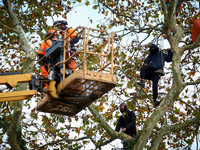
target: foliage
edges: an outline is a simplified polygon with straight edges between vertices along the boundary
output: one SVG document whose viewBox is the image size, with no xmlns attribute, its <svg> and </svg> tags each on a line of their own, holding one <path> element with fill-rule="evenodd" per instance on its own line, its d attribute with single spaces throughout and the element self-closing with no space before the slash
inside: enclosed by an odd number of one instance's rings
<svg viewBox="0 0 200 150">
<path fill-rule="evenodd" d="M 93 143 L 96 148 L 100 148 L 118 138 L 127 141 L 132 141 L 133 145 L 129 143 L 129 149 L 161 149 L 174 148 L 185 149 L 191 146 L 194 140 L 199 134 L 199 116 L 200 111 L 199 102 L 200 81 L 199 68 L 199 49 L 200 37 L 195 43 L 191 43 L 192 20 L 200 17 L 198 10 L 198 1 L 192 1 L 188 0 L 181 2 L 182 9 L 177 16 L 175 11 L 177 1 L 170 1 L 169 7 L 167 8 L 164 0 L 133 1 L 127 0 L 118 0 L 80 1 L 81 0 L 71 1 L 64 0 L 62 1 L 28 1 L 4 0 L 0 2 L 0 60 L 1 72 L 13 72 L 18 71 L 23 73 L 28 72 L 35 74 L 39 74 L 38 67 L 35 63 L 35 57 L 29 54 L 35 53 L 38 48 L 38 43 L 45 38 L 45 34 L 48 29 L 53 27 L 47 25 L 47 20 L 53 20 L 53 16 L 60 15 L 64 17 L 75 7 L 81 3 L 96 10 L 105 17 L 96 27 L 100 29 L 104 29 L 108 31 L 115 31 L 117 35 L 114 40 L 115 42 L 115 73 L 118 78 L 118 83 L 117 87 L 94 103 L 94 109 L 93 105 L 89 107 L 90 113 L 87 108 L 73 117 L 64 116 L 40 113 L 33 109 L 33 102 L 39 99 L 38 95 L 29 100 L 23 102 L 4 102 L 0 104 L 1 108 L 0 126 L 1 130 L 0 136 L 1 148 L 9 147 L 21 149 L 46 149 L 50 148 L 63 149 L 81 149 Z M 166 75 L 162 77 L 159 86 L 159 99 L 161 103 L 156 109 L 152 104 L 152 98 L 151 82 L 147 81 L 146 88 L 138 92 L 138 87 L 136 83 L 140 78 L 139 74 L 140 68 L 144 60 L 148 53 L 149 46 L 152 42 L 158 44 L 161 49 L 171 48 L 174 54 L 172 63 L 166 65 L 165 69 Z M 137 118 L 137 128 L 140 132 L 135 139 L 119 134 L 112 130 L 116 124 L 117 119 L 121 114 L 117 111 L 117 107 L 121 102 L 126 102 L 129 109 L 135 111 Z M 90 62 L 89 67 L 97 69 L 99 65 L 93 65 Z M 100 58 L 91 57 L 91 62 L 96 61 Z M 20 90 L 22 86 L 18 85 L 14 90 Z M 2 93 L 7 90 L 1 89 Z M 90 23 L 95 23 L 91 19 Z M 8 135 L 7 141 L 4 139 Z"/>
</svg>

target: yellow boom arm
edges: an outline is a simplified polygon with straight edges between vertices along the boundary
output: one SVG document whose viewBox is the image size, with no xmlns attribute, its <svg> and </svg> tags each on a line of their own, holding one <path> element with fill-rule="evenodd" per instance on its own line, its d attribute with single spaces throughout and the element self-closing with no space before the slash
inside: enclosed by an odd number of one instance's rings
<svg viewBox="0 0 200 150">
<path fill-rule="evenodd" d="M 0 85 L 5 85 L 9 87 L 9 88 L 14 87 L 15 87 L 17 83 L 19 83 L 30 82 L 32 79 L 32 74 L 18 74 L 14 75 L 10 75 L 0 76 Z M 27 91 L 18 91 L 14 92 L 0 93 L 0 102 L 10 101 L 14 101 L 27 99 L 37 93 L 37 91 L 35 90 L 29 90 Z"/>
</svg>

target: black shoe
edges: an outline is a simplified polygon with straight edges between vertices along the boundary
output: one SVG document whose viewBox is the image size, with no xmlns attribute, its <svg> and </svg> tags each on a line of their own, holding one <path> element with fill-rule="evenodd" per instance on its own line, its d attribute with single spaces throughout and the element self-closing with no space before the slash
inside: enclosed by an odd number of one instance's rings
<svg viewBox="0 0 200 150">
<path fill-rule="evenodd" d="M 161 103 L 159 101 L 155 100 L 153 100 L 155 106 L 157 106 Z"/>
<path fill-rule="evenodd" d="M 145 82 L 146 81 L 142 80 L 139 82 L 136 83 L 141 86 L 143 88 L 145 88 Z"/>
</svg>

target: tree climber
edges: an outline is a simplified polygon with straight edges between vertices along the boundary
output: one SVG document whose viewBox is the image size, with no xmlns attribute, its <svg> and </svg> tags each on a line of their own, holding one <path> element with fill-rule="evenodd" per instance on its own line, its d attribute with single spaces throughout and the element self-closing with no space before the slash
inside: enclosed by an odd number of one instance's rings
<svg viewBox="0 0 200 150">
<path fill-rule="evenodd" d="M 153 101 L 156 107 L 157 106 L 161 103 L 158 100 L 157 102 L 158 92 L 158 82 L 160 78 L 160 76 L 163 76 L 164 74 L 163 68 L 164 66 L 165 61 L 169 62 L 173 62 L 172 61 L 173 54 L 170 49 L 167 49 L 168 53 L 169 54 L 166 54 L 159 50 L 158 46 L 154 44 L 153 43 L 150 47 L 150 53 L 145 60 L 143 65 L 141 68 L 140 74 L 141 80 L 141 81 L 137 83 L 144 88 L 145 88 L 145 79 L 152 80 L 153 84 L 152 88 L 153 92 Z"/>
<path fill-rule="evenodd" d="M 41 58 L 46 55 L 46 51 L 56 40 L 57 42 L 58 37 L 57 39 L 57 33 L 54 31 L 56 30 L 50 29 L 47 34 L 46 37 L 46 38 L 53 33 L 55 34 L 48 39 L 49 40 L 43 41 L 42 41 L 41 45 L 38 51 L 37 52 L 39 59 L 42 59 L 39 62 L 40 65 L 42 65 L 41 70 L 41 76 L 42 76 L 41 78 L 43 79 L 48 78 L 48 62 L 46 58 L 44 57 L 45 58 Z M 44 87 L 43 90 L 47 90 L 47 85 L 46 82 Z"/>
<path fill-rule="evenodd" d="M 122 114 L 122 116 L 120 116 L 116 126 L 115 131 L 119 132 L 121 128 L 121 132 L 125 133 L 125 134 L 129 135 L 134 138 L 135 138 L 136 134 L 136 116 L 134 112 L 129 110 L 128 109 L 126 104 L 125 103 L 121 103 L 119 109 L 120 107 L 120 111 Z M 125 141 L 123 145 L 124 149 L 126 149 L 124 148 L 128 145 L 127 144 Z"/>
<path fill-rule="evenodd" d="M 52 24 L 58 27 L 56 28 L 63 30 L 69 34 L 73 32 L 74 30 L 73 28 L 69 27 L 67 27 L 68 24 L 66 19 L 61 17 L 60 17 Z M 69 36 L 71 37 L 69 38 L 73 38 L 74 39 L 70 41 L 70 55 L 73 55 L 75 51 L 75 46 L 73 45 L 79 42 L 79 38 L 78 38 L 76 33 L 75 32 Z M 71 73 L 75 71 L 76 70 L 75 61 L 76 60 L 72 59 L 67 63 L 67 68 L 71 70 L 72 70 Z M 62 39 L 64 39 L 64 32 L 61 32 L 62 36 Z M 68 54 L 67 57 L 65 58 L 68 58 Z"/>
</svg>

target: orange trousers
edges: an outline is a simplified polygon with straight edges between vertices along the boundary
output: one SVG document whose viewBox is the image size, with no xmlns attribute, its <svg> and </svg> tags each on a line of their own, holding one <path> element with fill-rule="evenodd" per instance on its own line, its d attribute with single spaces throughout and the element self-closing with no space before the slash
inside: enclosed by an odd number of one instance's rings
<svg viewBox="0 0 200 150">
<path fill-rule="evenodd" d="M 72 69 L 73 73 L 74 72 L 76 71 L 76 67 L 75 62 L 72 58 L 72 61 L 71 59 L 69 63 L 68 61 L 67 68 L 68 69 Z"/>
<path fill-rule="evenodd" d="M 42 78 L 48 78 L 48 71 L 46 70 L 44 64 L 41 69 L 41 72 Z M 47 90 L 47 84 L 45 82 L 44 85 L 43 90 Z"/>
</svg>

